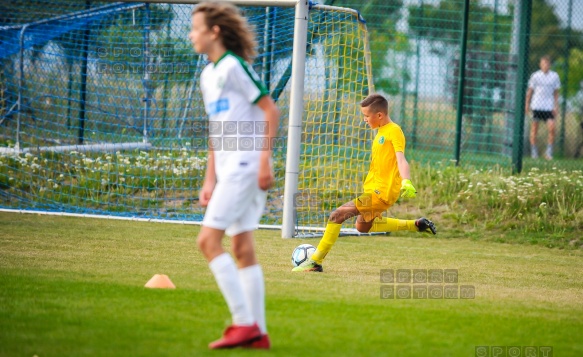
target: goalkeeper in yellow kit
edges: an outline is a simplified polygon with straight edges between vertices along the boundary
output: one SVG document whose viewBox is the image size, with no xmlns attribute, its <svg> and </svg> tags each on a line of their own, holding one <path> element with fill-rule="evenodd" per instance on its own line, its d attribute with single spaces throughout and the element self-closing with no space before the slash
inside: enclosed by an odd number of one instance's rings
<svg viewBox="0 0 583 357">
<path fill-rule="evenodd" d="M 364 183 L 364 193 L 352 201 L 346 203 L 339 207 L 331 213 L 323 236 L 311 258 L 291 271 L 305 271 L 323 272 L 322 264 L 323 260 L 338 238 L 342 223 L 348 219 L 357 216 L 356 223 L 357 230 L 361 232 L 387 232 L 405 230 L 431 233 L 436 234 L 435 224 L 424 217 L 417 220 L 404 220 L 382 217 L 382 213 L 394 204 L 398 198 L 412 198 L 416 197 L 416 191 L 410 180 L 409 165 L 404 155 L 405 147 L 405 138 L 400 126 L 393 122 L 388 115 L 388 102 L 381 94 L 371 94 L 361 102 L 361 109 L 365 122 L 373 129 L 379 129 L 373 143 L 370 168 Z"/>
</svg>

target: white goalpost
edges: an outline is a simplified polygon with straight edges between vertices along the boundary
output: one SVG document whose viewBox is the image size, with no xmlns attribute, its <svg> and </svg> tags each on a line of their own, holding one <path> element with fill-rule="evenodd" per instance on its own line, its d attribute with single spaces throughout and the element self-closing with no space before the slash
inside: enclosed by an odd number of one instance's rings
<svg viewBox="0 0 583 357">
<path fill-rule="evenodd" d="M 268 203 L 269 221 L 263 221 L 260 227 L 281 229 L 282 239 L 300 236 L 305 232 L 320 232 L 331 209 L 358 193 L 362 178 L 363 164 L 367 162 L 370 133 L 360 125 L 358 102 L 374 90 L 368 36 L 365 21 L 356 10 L 332 6 L 313 4 L 306 0 L 225 0 L 239 6 L 266 7 L 266 16 L 281 24 L 283 15 L 268 12 L 270 8 L 293 8 L 293 38 L 290 55 L 281 55 L 273 65 L 271 91 L 279 105 L 285 106 L 285 141 L 278 154 L 279 174 L 285 166 L 284 181 L 272 195 Z M 28 212 L 157 222 L 200 223 L 201 213 L 177 215 L 170 212 L 186 212 L 195 200 L 187 190 L 197 187 L 191 176 L 203 171 L 205 150 L 187 142 L 192 133 L 187 131 L 186 118 L 195 114 L 201 118 L 197 123 L 204 123 L 204 114 L 196 114 L 197 99 L 192 97 L 198 74 L 178 77 L 166 94 L 166 83 L 173 80 L 172 74 L 144 71 L 143 81 L 143 123 L 124 126 L 123 133 L 131 129 L 138 133 L 124 142 L 105 142 L 78 144 L 61 144 L 62 140 L 43 139 L 59 145 L 39 145 L 40 139 L 23 146 L 19 140 L 22 123 L 19 110 L 16 147 L 0 147 L 0 155 L 21 155 L 20 162 L 23 167 L 29 159 L 31 166 L 40 161 L 30 154 L 64 155 L 49 158 L 65 161 L 64 166 L 48 174 L 53 190 L 43 205 L 33 202 L 31 196 L 44 197 L 48 189 L 37 188 L 32 184 L 23 185 L 24 189 L 34 188 L 35 192 L 28 193 L 21 188 L 13 190 L 15 196 L 0 202 L 0 211 Z M 106 0 L 112 5 L 106 5 L 109 12 L 134 11 L 130 17 L 134 24 L 145 21 L 144 30 L 136 30 L 138 36 L 144 35 L 144 67 L 150 66 L 148 42 L 184 37 L 184 32 L 177 37 L 170 36 L 173 21 L 185 20 L 188 11 L 180 5 L 194 5 L 203 1 L 191 0 Z M 159 108 L 167 95 L 187 99 L 187 104 L 176 109 L 176 143 L 155 138 L 164 129 Z M 167 24 L 167 39 L 160 28 L 155 36 L 149 34 L 151 23 L 149 5 L 178 6 L 181 14 Z M 114 103 L 116 125 L 105 123 L 117 131 L 126 114 L 116 112 L 132 106 L 115 102 L 117 97 L 110 94 L 117 85 L 107 74 L 92 81 L 111 81 L 102 94 L 92 94 L 102 102 Z M 285 35 L 270 35 L 263 42 L 263 61 L 273 60 L 276 54 L 266 55 L 271 40 L 288 40 Z M 166 169 L 144 173 L 141 162 L 150 170 L 157 161 L 173 160 Z M 126 3 L 141 3 L 145 19 L 139 19 L 133 9 L 112 7 L 130 5 Z M 25 57 L 21 37 L 19 67 L 33 66 Z M 88 22 L 83 25 L 72 23 L 70 32 L 89 27 Z M 107 165 L 85 168 L 80 167 L 84 162 L 93 165 L 107 160 Z M 82 10 L 77 21 L 85 21 L 91 10 Z M 147 87 L 154 79 L 162 83 L 156 90 Z M 58 170 L 70 170 L 73 165 L 77 171 L 69 177 Z M 89 155 L 101 152 L 117 153 L 97 158 Z M 264 28 L 278 29 L 267 17 Z M 115 200 L 116 195 L 123 198 L 125 202 L 105 201 L 105 196 Z M 56 95 L 45 95 L 43 101 L 49 104 Z M 155 152 L 162 148 L 164 153 L 150 156 L 143 151 Z M 131 211 L 141 205 L 144 214 L 135 214 Z M 148 126 L 151 119 L 157 120 L 154 130 Z M 133 151 L 137 157 L 124 156 L 124 152 Z M 47 65 L 47 77 L 56 70 Z M 86 185 L 81 189 L 71 186 L 82 182 Z M 78 192 L 89 197 L 80 199 L 74 196 Z M 98 37 L 107 35 L 107 31 L 99 29 Z M 197 72 L 203 61 L 195 60 Z M 19 79 L 22 85 L 25 70 L 21 72 Z M 159 111 L 149 119 L 149 111 Z M 291 24 L 288 11 L 285 22 Z M 143 127 L 143 141 L 138 141 Z M 187 160 L 185 152 L 194 154 Z M 99 190 L 110 190 L 107 196 Z M 69 14 L 63 18 L 76 18 Z M 181 175 L 180 180 L 171 175 Z M 83 208 L 86 201 L 90 208 Z"/>
<path fill-rule="evenodd" d="M 228 0 L 227 2 L 237 5 L 250 6 L 266 6 L 295 7 L 294 35 L 293 46 L 291 85 L 291 90 L 289 110 L 288 139 L 286 160 L 285 181 L 282 226 L 282 238 L 293 238 L 296 229 L 294 199 L 298 192 L 299 161 L 302 127 L 303 104 L 304 88 L 305 64 L 309 6 L 309 1 L 305 0 L 296 1 L 280 0 L 267 1 L 259 0 Z M 202 1 L 172 0 L 170 1 L 162 1 L 167 3 L 196 4 Z M 159 2 L 147 0 L 144 2 Z"/>
</svg>

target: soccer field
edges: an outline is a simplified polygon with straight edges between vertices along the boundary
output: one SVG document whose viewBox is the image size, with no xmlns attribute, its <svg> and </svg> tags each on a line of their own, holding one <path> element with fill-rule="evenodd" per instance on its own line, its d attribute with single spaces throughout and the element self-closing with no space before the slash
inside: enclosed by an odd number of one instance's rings
<svg viewBox="0 0 583 357">
<path fill-rule="evenodd" d="M 206 344 L 218 338 L 229 321 L 228 310 L 205 262 L 195 245 L 196 226 L 0 213 L 0 356 L 183 356 L 226 355 L 334 356 L 474 356 L 479 346 L 521 346 L 552 346 L 554 356 L 583 356 L 583 253 L 523 245 L 512 245 L 448 238 L 441 232 L 436 239 L 405 233 L 400 237 L 341 237 L 325 262 L 324 273 L 291 273 L 290 253 L 300 243 L 318 244 L 316 239 L 282 240 L 278 231 L 257 231 L 257 249 L 266 279 L 268 327 L 273 345 L 271 351 L 209 351 Z M 459 285 L 475 286 L 475 299 L 381 299 L 381 269 L 457 269 Z M 142 287 L 156 273 L 167 274 L 177 286 L 177 290 L 153 290 Z"/>
</svg>

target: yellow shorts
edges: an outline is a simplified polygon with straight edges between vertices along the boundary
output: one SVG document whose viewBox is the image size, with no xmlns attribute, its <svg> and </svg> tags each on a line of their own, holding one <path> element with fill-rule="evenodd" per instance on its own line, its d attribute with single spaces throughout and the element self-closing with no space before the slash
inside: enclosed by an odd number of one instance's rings
<svg viewBox="0 0 583 357">
<path fill-rule="evenodd" d="M 380 198 L 380 194 L 374 193 L 365 193 L 361 195 L 354 200 L 356 207 L 365 222 L 369 222 L 373 220 L 377 217 L 381 217 L 382 213 L 386 211 L 391 205 L 390 203 Z"/>
</svg>

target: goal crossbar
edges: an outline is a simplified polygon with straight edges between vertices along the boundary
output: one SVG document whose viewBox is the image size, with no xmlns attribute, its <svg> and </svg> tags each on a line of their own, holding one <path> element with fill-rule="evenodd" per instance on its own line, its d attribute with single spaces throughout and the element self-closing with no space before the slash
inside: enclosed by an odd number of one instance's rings
<svg viewBox="0 0 583 357">
<path fill-rule="evenodd" d="M 268 6 L 289 7 L 293 7 L 303 1 L 295 0 L 229 0 L 225 1 L 236 5 L 245 6 Z M 154 3 L 182 4 L 197 4 L 205 1 L 195 0 L 124 0 L 124 2 Z M 114 0 L 106 0 L 104 1 L 117 2 Z M 302 2 L 309 3 L 305 0 Z"/>
<path fill-rule="evenodd" d="M 282 205 L 277 205 L 277 216 L 282 217 L 282 238 L 290 238 L 298 236 L 298 231 L 321 231 L 322 229 L 302 223 L 295 201 L 300 190 L 304 193 L 311 189 L 304 183 L 314 179 L 306 176 L 307 171 L 314 169 L 311 177 L 317 177 L 319 168 L 326 166 L 331 170 L 338 172 L 337 166 L 355 158 L 362 159 L 361 146 L 354 148 L 355 139 L 365 142 L 355 129 L 351 132 L 340 128 L 346 124 L 338 119 L 350 119 L 358 112 L 347 111 L 341 114 L 339 108 L 357 103 L 355 99 L 373 91 L 373 86 L 369 43 L 368 38 L 344 36 L 327 37 L 317 32 L 339 29 L 331 25 L 319 25 L 308 32 L 311 10 L 333 11 L 340 14 L 359 36 L 366 33 L 366 23 L 357 10 L 333 6 L 315 4 L 307 0 L 226 0 L 230 3 L 243 6 L 286 7 L 296 9 L 293 21 L 293 40 L 291 56 L 287 57 L 284 63 L 291 75 L 282 75 L 280 79 L 289 90 L 289 110 L 287 130 L 287 143 L 285 159 L 285 178 Z M 94 144 L 48 146 L 36 144 L 20 148 L 17 134 L 15 148 L 0 148 L 0 154 L 37 153 L 45 152 L 60 153 L 76 152 L 81 153 L 146 150 L 158 148 L 145 140 L 138 142 L 135 137 L 129 143 L 108 143 L 101 140 Z M 203 1 L 191 0 L 131 0 L 117 1 L 107 0 L 111 5 L 61 16 L 56 19 L 82 18 L 94 16 L 96 11 L 111 12 L 120 10 L 111 8 L 120 5 L 126 10 L 144 6 L 149 17 L 149 4 L 187 4 L 194 5 Z M 306 83 L 311 79 L 305 75 L 318 57 L 335 56 L 332 65 L 336 64 L 339 69 L 320 73 L 312 72 L 312 76 L 323 75 L 326 82 L 322 81 L 331 94 L 322 94 Z M 309 148 L 306 153 L 314 156 L 336 155 L 336 159 L 305 169 L 305 158 L 301 157 L 303 129 L 307 126 L 311 129 L 309 134 L 316 138 L 306 143 Z M 36 23 L 31 23 L 16 26 L 23 29 L 23 33 L 20 37 L 20 54 L 16 73 L 21 73 L 16 78 L 20 80 L 19 89 L 23 88 L 24 70 L 25 65 L 29 65 L 24 55 L 24 30 Z M 345 183 L 337 185 L 343 190 L 352 192 L 356 189 L 351 187 L 359 180 L 356 174 L 346 175 Z M 305 107 L 309 107 L 312 113 L 318 113 L 316 117 L 331 118 L 331 122 L 311 123 Z M 358 59 L 360 73 L 356 75 L 350 75 L 345 65 Z M 152 189 L 138 197 L 144 202 L 155 201 L 155 196 Z M 326 104 L 310 104 L 308 97 L 319 94 L 318 103 Z M 149 178 L 139 178 L 146 184 L 157 188 L 155 180 L 149 183 Z M 108 177 L 95 181 L 103 186 L 108 184 Z M 147 47 L 149 26 L 144 31 L 144 42 Z M 313 190 L 329 190 L 328 186 L 318 185 Z M 341 199 L 341 194 L 332 193 L 330 197 L 334 199 Z M 359 49 L 357 54 L 345 50 L 350 47 Z M 172 209 L 180 201 L 176 200 L 168 205 Z M 16 132 L 19 134 L 20 118 L 18 115 Z M 329 17 L 322 15 L 317 18 L 326 22 Z M 53 67 L 48 67 L 46 73 L 50 76 Z M 122 177 L 126 173 L 119 171 L 116 177 Z M 178 7 L 186 14 L 189 10 L 184 7 Z M 339 192 L 339 188 L 331 188 L 330 192 Z M 354 230 L 343 230 L 344 233 L 354 233 Z M 320 131 L 328 125 L 329 132 Z M 44 20 L 43 23 L 56 20 L 53 18 Z M 332 77 L 336 82 L 328 87 Z M 355 82 L 360 86 L 358 90 L 354 90 Z M 99 187 L 87 192 L 99 192 Z M 318 214 L 325 212 L 327 208 L 318 210 Z M 18 104 L 23 103 L 19 92 Z M 308 55 L 312 64 L 306 64 Z M 290 15 L 293 10 L 288 9 L 286 13 Z M 195 81 L 193 80 L 189 88 L 193 88 Z M 321 153 L 313 149 L 322 148 Z M 152 221 L 158 221 L 154 218 L 146 219 Z M 144 133 L 147 127 L 144 120 Z M 54 140 L 58 145 L 63 142 Z M 47 106 L 52 101 L 46 100 Z M 137 3 L 130 6 L 126 3 Z M 63 181 L 68 184 L 73 181 Z M 315 219 L 308 224 L 314 224 Z M 303 183 L 299 185 L 300 178 Z"/>
<path fill-rule="evenodd" d="M 266 1 L 262 0 L 231 0 L 230 3 L 246 6 L 268 6 L 295 7 L 294 38 L 293 44 L 290 106 L 288 134 L 288 140 L 285 181 L 282 229 L 282 238 L 292 238 L 295 233 L 295 216 L 294 199 L 298 191 L 299 157 L 301 138 L 303 107 L 304 85 L 305 66 L 308 20 L 310 2 L 306 0 L 295 1 L 281 0 Z M 202 2 L 193 0 L 167 0 L 161 1 L 147 0 L 148 3 L 196 4 Z M 129 0 L 137 2 L 137 0 Z"/>
</svg>

